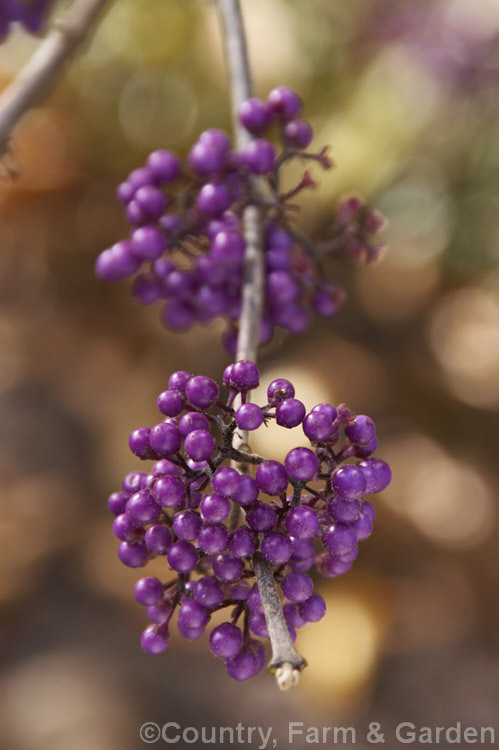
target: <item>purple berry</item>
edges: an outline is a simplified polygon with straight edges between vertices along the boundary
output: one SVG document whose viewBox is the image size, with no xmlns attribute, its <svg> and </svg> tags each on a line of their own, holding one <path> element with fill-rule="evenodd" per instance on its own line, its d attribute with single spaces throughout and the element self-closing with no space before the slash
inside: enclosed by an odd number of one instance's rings
<svg viewBox="0 0 499 750">
<path fill-rule="evenodd" d="M 324 532 L 322 538 L 324 546 L 331 556 L 338 557 L 346 556 L 352 554 L 357 548 L 357 538 L 354 530 L 349 526 L 339 523 L 335 523 L 328 527 Z"/>
<path fill-rule="evenodd" d="M 280 565 L 286 563 L 290 559 L 292 552 L 292 543 L 289 537 L 279 532 L 271 532 L 266 534 L 261 545 L 261 550 L 264 557 L 273 565 Z"/>
<path fill-rule="evenodd" d="M 225 497 L 230 497 L 239 489 L 241 481 L 243 478 L 236 469 L 229 467 L 222 467 L 215 472 L 212 479 L 212 485 L 214 490 Z"/>
<path fill-rule="evenodd" d="M 291 382 L 285 379 L 276 379 L 269 384 L 267 391 L 267 396 L 270 404 L 274 404 L 280 402 L 285 399 L 292 399 L 295 394 L 295 389 Z"/>
<path fill-rule="evenodd" d="M 265 617 L 263 613 L 257 612 L 251 612 L 248 619 L 248 624 L 250 629 L 253 633 L 259 637 L 266 638 L 269 636 L 268 629 Z"/>
<path fill-rule="evenodd" d="M 229 514 L 230 510 L 230 501 L 225 497 L 217 493 L 212 493 L 204 496 L 201 502 L 200 508 L 203 520 L 213 523 L 223 522 Z"/>
<path fill-rule="evenodd" d="M 362 510 L 365 515 L 373 522 L 374 522 L 376 514 L 375 508 L 373 506 L 370 502 L 366 501 L 364 501 L 362 505 Z"/>
<path fill-rule="evenodd" d="M 287 398 L 276 405 L 276 423 L 287 428 L 292 428 L 300 424 L 304 419 L 306 412 L 304 404 L 300 401 L 294 398 Z"/>
<path fill-rule="evenodd" d="M 220 658 L 227 659 L 235 657 L 240 651 L 242 647 L 242 634 L 240 629 L 235 625 L 228 623 L 223 623 L 215 628 L 210 635 L 209 642 L 210 649 L 214 655 Z"/>
<path fill-rule="evenodd" d="M 248 595 L 248 589 L 246 586 L 235 584 L 230 589 L 230 594 L 231 598 L 237 601 L 245 601 Z"/>
<path fill-rule="evenodd" d="M 376 450 L 378 446 L 378 441 L 375 435 L 367 444 L 363 445 L 359 445 L 355 444 L 355 454 L 357 457 L 364 458 L 371 456 Z"/>
<path fill-rule="evenodd" d="M 247 651 L 241 651 L 237 656 L 227 659 L 226 664 L 226 671 L 231 678 L 238 681 L 243 681 L 251 678 L 257 674 L 258 670 L 258 661 L 254 654 Z"/>
<path fill-rule="evenodd" d="M 211 148 L 217 149 L 222 152 L 227 152 L 230 148 L 231 142 L 227 133 L 221 129 L 211 128 L 202 132 L 199 138 L 199 142 Z"/>
<path fill-rule="evenodd" d="M 328 513 L 333 520 L 338 522 L 349 523 L 356 521 L 360 513 L 360 504 L 358 500 L 346 500 L 340 497 L 334 497 L 328 505 Z"/>
<path fill-rule="evenodd" d="M 181 413 L 183 406 L 182 398 L 179 392 L 174 390 L 166 390 L 159 394 L 157 401 L 157 406 L 159 411 L 166 416 L 175 417 Z"/>
<path fill-rule="evenodd" d="M 135 192 L 135 188 L 129 182 L 125 181 L 118 186 L 116 193 L 118 200 L 124 204 L 128 204 L 133 198 Z"/>
<path fill-rule="evenodd" d="M 302 619 L 308 622 L 318 622 L 323 618 L 326 612 L 326 605 L 324 599 L 318 594 L 311 594 L 313 595 L 298 605 L 298 612 Z"/>
<path fill-rule="evenodd" d="M 129 437 L 129 446 L 131 451 L 140 458 L 145 459 L 149 457 L 151 452 L 151 448 L 149 440 L 151 431 L 147 428 L 138 428 L 131 433 Z"/>
<path fill-rule="evenodd" d="M 162 254 L 166 247 L 166 242 L 162 233 L 154 227 L 150 226 L 145 226 L 137 229 L 133 232 L 131 240 L 131 248 L 134 255 L 141 260 L 157 260 Z"/>
<path fill-rule="evenodd" d="M 176 476 L 181 476 L 183 472 L 182 468 L 171 461 L 167 459 L 160 459 L 153 465 L 151 473 L 156 476 L 164 474 Z"/>
<path fill-rule="evenodd" d="M 268 173 L 273 169 L 276 157 L 275 149 L 269 141 L 260 138 L 251 141 L 242 154 L 243 161 L 254 174 L 261 175 Z"/>
<path fill-rule="evenodd" d="M 307 121 L 296 119 L 287 123 L 284 129 L 283 134 L 286 141 L 291 145 L 303 150 L 308 147 L 312 141 L 313 137 L 313 130 L 311 126 Z"/>
<path fill-rule="evenodd" d="M 213 577 L 204 577 L 196 581 L 193 590 L 194 599 L 205 607 L 210 608 L 218 607 L 222 602 L 224 598 L 223 592 L 217 580 Z"/>
<path fill-rule="evenodd" d="M 166 210 L 166 199 L 162 191 L 155 187 L 149 185 L 141 188 L 137 191 L 134 198 L 142 210 L 149 218 L 156 219 Z"/>
<path fill-rule="evenodd" d="M 179 450 L 181 442 L 180 433 L 177 426 L 162 422 L 153 427 L 150 431 L 149 440 L 151 448 L 161 456 L 168 456 L 174 454 Z"/>
<path fill-rule="evenodd" d="M 180 573 L 189 573 L 196 567 L 198 560 L 198 553 L 194 546 L 185 540 L 180 540 L 175 542 L 174 542 L 168 551 L 167 556 L 168 563 L 172 569 Z"/>
<path fill-rule="evenodd" d="M 225 582 L 233 582 L 240 579 L 244 567 L 243 562 L 238 558 L 228 553 L 222 553 L 217 555 L 213 562 L 213 572 L 217 578 Z"/>
<path fill-rule="evenodd" d="M 318 411 L 314 412 L 310 412 L 305 418 L 303 422 L 303 430 L 305 434 L 312 442 L 319 441 L 325 441 L 330 437 L 333 431 L 333 425 L 329 416 L 323 412 Z"/>
<path fill-rule="evenodd" d="M 153 303 L 158 300 L 161 296 L 162 291 L 160 282 L 155 277 L 150 274 L 142 274 L 134 279 L 132 286 L 132 295 L 141 305 L 148 305 Z"/>
<path fill-rule="evenodd" d="M 301 538 L 292 536 L 292 541 L 293 547 L 292 560 L 304 560 L 314 554 L 314 545 L 312 537 Z M 315 526 L 313 520 L 310 525 Z M 307 532 L 310 533 L 310 527 Z M 294 515 L 290 516 L 295 520 L 294 519 Z M 289 517 L 292 511 L 290 511 Z"/>
<path fill-rule="evenodd" d="M 164 507 L 177 507 L 183 503 L 186 493 L 184 486 L 181 480 L 175 476 L 167 475 L 156 480 L 153 486 L 152 491 L 154 497 L 159 504 Z"/>
<path fill-rule="evenodd" d="M 146 611 L 147 618 L 152 622 L 160 624 L 164 622 L 166 618 L 170 615 L 171 610 L 171 606 L 168 604 L 164 604 L 162 605 L 151 605 L 147 606 Z"/>
<path fill-rule="evenodd" d="M 150 551 L 160 555 L 166 553 L 170 547 L 173 541 L 173 537 L 171 531 L 165 526 L 157 524 L 158 525 L 153 525 L 148 528 L 145 535 L 144 540 L 147 547 Z"/>
<path fill-rule="evenodd" d="M 120 541 L 130 541 L 137 528 L 137 524 L 134 519 L 124 512 L 115 518 L 112 525 L 113 533 Z"/>
<path fill-rule="evenodd" d="M 148 553 L 145 545 L 141 542 L 131 543 L 126 541 L 122 541 L 118 548 L 118 557 L 124 565 L 134 568 L 141 567 L 145 564 L 148 558 Z"/>
<path fill-rule="evenodd" d="M 177 620 L 177 627 L 180 634 L 186 639 L 192 641 L 199 639 L 203 635 L 205 631 L 205 627 L 191 628 L 187 627 L 182 620 Z"/>
<path fill-rule="evenodd" d="M 164 587 L 162 583 L 156 577 L 145 577 L 138 580 L 134 588 L 134 595 L 137 602 L 145 606 L 158 604 L 162 600 Z"/>
<path fill-rule="evenodd" d="M 195 430 L 203 430 L 209 432 L 210 424 L 206 416 L 198 412 L 188 412 L 182 416 L 179 422 L 179 429 L 181 436 L 185 438 L 191 432 Z"/>
<path fill-rule="evenodd" d="M 358 468 L 362 469 L 367 468 L 374 473 L 376 480 L 376 486 L 370 491 L 376 493 L 384 490 L 390 483 L 392 475 L 389 465 L 384 461 L 380 459 L 367 459 L 360 464 Z"/>
<path fill-rule="evenodd" d="M 226 546 L 228 538 L 228 533 L 224 526 L 220 524 L 210 524 L 204 523 L 198 535 L 198 543 L 200 548 L 207 554 L 219 554 Z"/>
<path fill-rule="evenodd" d="M 226 160 L 226 151 L 211 147 L 207 143 L 197 142 L 191 149 L 188 156 L 188 164 L 191 169 L 199 174 L 204 176 L 220 172 L 224 167 Z"/>
<path fill-rule="evenodd" d="M 261 598 L 257 584 L 255 584 L 250 590 L 247 596 L 247 603 L 249 607 L 252 611 L 263 612 L 263 606 Z"/>
<path fill-rule="evenodd" d="M 184 371 L 176 371 L 170 376 L 168 384 L 169 388 L 170 389 L 178 391 L 184 393 L 187 382 L 192 378 L 192 374 L 188 372 Z"/>
<path fill-rule="evenodd" d="M 373 528 L 373 521 L 370 517 L 370 513 L 363 508 L 362 508 L 360 512 L 359 516 L 352 524 L 352 528 L 356 535 L 358 542 L 366 539 L 371 535 Z"/>
<path fill-rule="evenodd" d="M 298 605 L 290 603 L 283 605 L 283 612 L 287 625 L 292 627 L 296 629 L 302 627 L 308 623 L 299 615 L 298 609 Z"/>
<path fill-rule="evenodd" d="M 247 403 L 242 405 L 236 410 L 235 419 L 237 424 L 240 429 L 250 431 L 257 429 L 263 422 L 263 416 L 261 408 L 255 404 Z"/>
<path fill-rule="evenodd" d="M 257 500 L 259 492 L 257 483 L 250 475 L 241 475 L 236 488 L 231 495 L 233 501 L 244 507 L 251 505 Z"/>
<path fill-rule="evenodd" d="M 149 625 L 143 632 L 141 636 L 141 648 L 147 653 L 155 655 L 164 652 L 168 646 L 168 640 L 157 631 L 157 625 Z"/>
<path fill-rule="evenodd" d="M 290 478 L 299 481 L 307 481 L 313 478 L 317 472 L 319 467 L 319 462 L 314 452 L 306 448 L 297 448 L 290 451 L 285 458 L 285 468 Z"/>
<path fill-rule="evenodd" d="M 194 430 L 188 434 L 184 442 L 184 450 L 189 457 L 196 461 L 208 460 L 215 450 L 216 444 L 210 433 L 204 430 Z"/>
<path fill-rule="evenodd" d="M 352 442 L 358 445 L 367 445 L 375 435 L 375 425 L 372 419 L 365 415 L 359 415 L 355 417 L 354 421 L 345 427 L 345 434 Z"/>
<path fill-rule="evenodd" d="M 127 502 L 129 498 L 128 494 L 124 492 L 114 492 L 109 496 L 108 501 L 108 509 L 113 515 L 117 516 L 124 513 Z"/>
<path fill-rule="evenodd" d="M 138 201 L 133 200 L 127 205 L 126 214 L 127 218 L 130 223 L 133 227 L 139 227 L 145 224 L 147 224 L 148 218 L 137 202 Z"/>
<path fill-rule="evenodd" d="M 303 602 L 311 596 L 313 592 L 313 584 L 311 578 L 304 573 L 296 572 L 291 572 L 283 580 L 281 585 L 283 593 L 291 602 Z"/>
<path fill-rule="evenodd" d="M 239 120 L 246 129 L 253 134 L 259 134 L 269 126 L 270 122 L 270 115 L 266 103 L 257 98 L 250 98 L 242 103 L 239 109 Z"/>
<path fill-rule="evenodd" d="M 173 520 L 173 530 L 177 537 L 186 541 L 192 541 L 197 539 L 202 523 L 199 513 L 193 510 L 185 510 L 176 514 Z"/>
<path fill-rule="evenodd" d="M 337 495 L 347 500 L 351 500 L 360 499 L 366 490 L 366 482 L 362 470 L 356 466 L 352 465 L 348 465 L 336 469 L 332 476 L 332 486 Z"/>
<path fill-rule="evenodd" d="M 211 378 L 200 375 L 189 378 L 185 386 L 185 394 L 191 404 L 197 408 L 203 409 L 207 409 L 215 402 L 218 397 L 219 390 L 217 384 Z"/>
<path fill-rule="evenodd" d="M 268 96 L 267 102 L 269 111 L 281 120 L 288 120 L 296 116 L 300 113 L 302 106 L 302 102 L 298 94 L 288 87 L 281 86 L 272 90 Z"/>
<path fill-rule="evenodd" d="M 197 206 L 202 213 L 212 216 L 218 216 L 228 209 L 232 202 L 231 196 L 227 188 L 223 184 L 211 183 L 207 183 L 200 190 L 197 197 Z"/>
<path fill-rule="evenodd" d="M 207 624 L 209 619 L 209 615 L 205 607 L 197 601 L 187 600 L 181 606 L 178 613 L 178 620 L 185 627 L 189 629 L 200 628 L 204 628 Z"/>
<path fill-rule="evenodd" d="M 150 170 L 146 167 L 141 167 L 132 171 L 128 176 L 127 181 L 133 188 L 134 192 L 144 186 L 151 184 L 151 180 L 152 176 Z"/>
<path fill-rule="evenodd" d="M 301 572 L 305 573 L 314 565 L 315 561 L 315 555 L 312 554 L 308 557 L 302 560 L 295 560 L 291 557 L 290 564 L 291 569 L 295 572 Z"/>
<path fill-rule="evenodd" d="M 238 232 L 233 229 L 224 229 L 216 234 L 211 244 L 210 251 L 210 255 L 214 261 L 229 268 L 236 267 L 241 264 L 244 258 L 246 246 L 243 236 Z"/>
<path fill-rule="evenodd" d="M 150 154 L 147 160 L 147 168 L 155 182 L 169 182 L 173 181 L 179 177 L 181 172 L 181 166 L 180 161 L 176 155 L 169 151 L 165 150 L 156 150 Z"/>
<path fill-rule="evenodd" d="M 278 495 L 285 491 L 288 484 L 288 476 L 284 467 L 277 461 L 268 460 L 263 462 L 257 467 L 255 478 L 257 484 L 260 490 L 270 495 Z"/>
<path fill-rule="evenodd" d="M 290 509 L 285 519 L 285 527 L 289 534 L 296 539 L 310 539 L 318 533 L 319 529 L 319 523 L 317 515 L 313 509 L 303 506 L 299 506 Z M 313 546 L 305 556 L 305 558 L 313 552 Z M 295 551 L 293 548 L 293 554 L 295 557 Z"/>
<path fill-rule="evenodd" d="M 196 316 L 196 312 L 192 305 L 187 302 L 180 300 L 176 301 L 172 300 L 164 306 L 160 312 L 160 317 L 165 326 L 178 330 L 183 330 L 188 328 L 195 322 Z"/>
<path fill-rule="evenodd" d="M 256 549 L 257 545 L 257 541 L 254 532 L 247 527 L 242 526 L 237 528 L 230 534 L 227 547 L 230 553 L 236 557 L 242 558 L 251 556 Z"/>
<path fill-rule="evenodd" d="M 326 414 L 330 418 L 331 422 L 335 422 L 337 415 L 337 411 L 333 405 L 325 403 L 320 403 L 313 407 L 310 413 L 317 413 L 317 412 Z"/>
<path fill-rule="evenodd" d="M 112 282 L 120 280 L 132 275 L 139 269 L 141 260 L 132 253 L 132 243 L 123 241 L 117 243 L 110 248 L 102 252 L 98 257 L 96 261 L 95 270 L 98 276 L 106 281 Z"/>
<path fill-rule="evenodd" d="M 145 489 L 139 491 L 130 497 L 127 503 L 126 510 L 127 514 L 138 524 L 150 523 L 157 520 L 161 512 L 161 508 L 155 500 L 152 493 Z"/>
<path fill-rule="evenodd" d="M 325 569 L 324 574 L 330 577 L 338 577 L 344 574 L 349 571 L 352 566 L 352 561 L 344 561 L 331 557 L 327 557 L 325 564 Z"/>
<path fill-rule="evenodd" d="M 122 485 L 123 491 L 130 495 L 142 488 L 144 482 L 146 477 L 146 473 L 139 471 L 128 474 L 124 479 Z"/>
<path fill-rule="evenodd" d="M 276 511 L 270 506 L 263 503 L 257 503 L 252 507 L 247 516 L 247 522 L 251 529 L 257 532 L 264 532 L 272 530 L 275 527 L 277 519 Z"/>
<path fill-rule="evenodd" d="M 281 270 L 271 271 L 267 276 L 266 285 L 266 294 L 268 299 L 271 300 L 273 306 L 278 307 L 293 302 L 299 294 L 299 287 L 292 277 L 287 271 Z"/>
<path fill-rule="evenodd" d="M 258 367 L 252 361 L 246 360 L 242 360 L 235 363 L 232 367 L 230 377 L 230 382 L 231 386 L 241 391 L 251 390 L 257 387 L 259 384 L 260 375 Z"/>
</svg>

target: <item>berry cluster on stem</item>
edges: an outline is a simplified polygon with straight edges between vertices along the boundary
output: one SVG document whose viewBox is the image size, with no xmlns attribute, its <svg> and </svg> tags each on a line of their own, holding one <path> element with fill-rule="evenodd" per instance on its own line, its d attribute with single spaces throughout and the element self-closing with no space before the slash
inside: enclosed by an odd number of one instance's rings
<svg viewBox="0 0 499 750">
<path fill-rule="evenodd" d="M 283 166 L 292 161 L 317 163 L 327 170 L 332 164 L 325 150 L 309 151 L 313 133 L 311 125 L 301 117 L 302 101 L 292 89 L 282 86 L 272 90 L 265 101 L 252 97 L 243 101 L 238 110 L 238 124 L 247 134 L 242 147 L 233 148 L 228 134 L 218 128 L 204 131 L 189 151 L 185 166 L 173 152 L 158 149 L 150 154 L 144 166 L 134 170 L 118 188 L 118 198 L 124 204 L 131 231 L 129 239 L 118 242 L 101 253 L 96 262 L 97 273 L 105 280 L 114 281 L 133 276 L 132 294 L 139 303 L 146 305 L 161 301 L 161 319 L 168 328 L 180 330 L 221 317 L 229 322 L 222 341 L 231 354 L 235 355 L 242 307 L 242 293 L 247 242 L 243 217 L 248 208 L 258 209 L 260 215 L 266 275 L 258 344 L 266 344 L 277 326 L 297 335 L 309 327 L 312 312 L 328 319 L 336 314 L 344 300 L 345 291 L 328 279 L 324 267 L 324 258 L 344 254 L 354 258 L 376 259 L 380 249 L 370 238 L 381 229 L 382 219 L 359 198 L 347 198 L 340 204 L 326 241 L 316 246 L 296 229 L 293 217 L 295 196 L 303 190 L 316 187 L 308 169 L 295 187 L 285 191 L 281 188 Z M 273 145 L 272 136 L 279 142 L 279 151 Z"/>
<path fill-rule="evenodd" d="M 325 577 L 336 577 L 348 571 L 358 554 L 358 543 L 371 535 L 375 511 L 365 496 L 384 490 L 391 476 L 387 463 L 371 456 L 376 447 L 375 425 L 368 416 L 354 414 L 344 405 L 318 404 L 308 413 L 288 380 L 276 379 L 267 388 L 267 403 L 261 406 L 246 400 L 247 393 L 259 385 L 260 374 L 254 362 L 240 361 L 227 367 L 222 378 L 228 394 L 222 399 L 217 383 L 208 377 L 180 371 L 171 375 L 168 389 L 159 395 L 157 404 L 163 419 L 151 428 L 140 428 L 130 433 L 130 450 L 142 460 L 155 462 L 147 472 L 136 471 L 126 476 L 120 491 L 112 494 L 107 504 L 114 515 L 113 530 L 120 542 L 117 555 L 125 566 L 141 568 L 152 558 L 164 556 L 175 577 L 163 582 L 155 577 L 142 577 L 135 586 L 135 599 L 146 607 L 151 623 L 142 634 L 142 648 L 152 654 L 166 650 L 173 617 L 176 613 L 178 631 L 191 641 L 202 636 L 214 612 L 227 609 L 230 619 L 211 630 L 210 648 L 214 655 L 225 659 L 228 674 L 238 681 L 250 678 L 263 668 L 265 652 L 260 639 L 268 638 L 280 617 L 266 618 L 265 606 L 278 607 L 287 631 L 288 648 L 296 636 L 296 629 L 323 618 L 326 606 L 321 596 L 313 591 L 312 568 Z M 237 431 L 255 431 L 273 420 L 284 430 L 300 425 L 311 446 L 291 449 L 282 463 L 236 449 L 232 441 Z M 283 596 L 283 604 L 256 582 L 260 575 L 264 588 L 278 584 Z M 226 526 L 236 507 L 240 511 L 233 529 Z M 293 650 L 292 658 L 300 665 L 305 661 Z M 236 461 L 240 470 L 229 463 Z"/>
</svg>

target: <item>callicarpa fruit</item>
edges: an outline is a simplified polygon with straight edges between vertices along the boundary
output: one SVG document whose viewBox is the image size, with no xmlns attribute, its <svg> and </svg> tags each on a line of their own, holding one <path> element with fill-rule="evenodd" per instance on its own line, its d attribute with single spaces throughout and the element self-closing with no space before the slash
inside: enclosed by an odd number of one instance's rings
<svg viewBox="0 0 499 750">
<path fill-rule="evenodd" d="M 283 615 L 292 640 L 296 638 L 296 629 L 323 618 L 326 608 L 323 598 L 313 591 L 312 570 L 331 578 L 347 573 L 358 554 L 358 544 L 371 534 L 375 514 L 374 507 L 366 497 L 384 490 L 392 479 L 389 465 L 371 455 L 375 445 L 375 423 L 367 416 L 354 414 L 344 405 L 317 404 L 308 414 L 289 380 L 279 379 L 269 383 L 265 405 L 246 403 L 246 392 L 259 384 L 260 374 L 254 362 L 240 361 L 226 367 L 223 378 L 224 396 L 213 379 L 181 371 L 173 373 L 157 402 L 162 421 L 150 428 L 140 428 L 130 433 L 129 448 L 139 459 L 153 463 L 145 470 L 126 475 L 121 489 L 110 496 L 107 505 L 114 516 L 113 531 L 120 542 L 117 555 L 125 566 L 142 569 L 151 558 L 164 557 L 164 577 L 141 577 L 133 590 L 138 603 L 145 607 L 149 623 L 140 640 L 145 652 L 158 655 L 167 648 L 174 614 L 180 634 L 190 641 L 202 637 L 215 611 L 224 610 L 228 619 L 211 630 L 208 646 L 214 655 L 224 660 L 227 672 L 235 681 L 251 678 L 261 670 L 265 660 L 263 643 L 269 635 L 254 569 L 254 554 L 260 554 L 268 562 L 283 599 Z M 283 463 L 234 449 L 233 438 L 238 429 L 263 429 L 272 419 L 284 429 L 301 424 L 310 446 L 290 449 Z M 236 461 L 241 471 L 229 464 Z M 241 473 L 244 467 L 254 472 Z"/>
<path fill-rule="evenodd" d="M 185 165 L 173 152 L 161 149 L 151 153 L 143 166 L 133 170 L 118 188 L 117 197 L 123 203 L 130 226 L 130 237 L 103 251 L 96 260 L 96 272 L 103 279 L 111 282 L 134 276 L 131 293 L 140 304 L 162 303 L 160 318 L 169 329 L 180 330 L 221 317 L 229 322 L 222 340 L 230 354 L 235 354 L 241 305 L 241 294 L 246 243 L 243 235 L 242 217 L 246 207 L 256 201 L 250 187 L 256 175 L 265 187 L 265 194 L 258 199 L 263 219 L 266 278 L 263 315 L 260 327 L 260 344 L 269 342 L 277 326 L 297 335 L 307 329 L 313 313 L 328 319 L 336 315 L 345 297 L 344 291 L 325 277 L 322 262 L 326 256 L 346 255 L 355 258 L 376 259 L 381 249 L 370 240 L 381 229 L 382 219 L 359 198 L 349 198 L 340 203 L 328 237 L 317 247 L 297 231 L 290 216 L 294 198 L 304 189 L 315 187 L 315 182 L 307 170 L 297 185 L 284 193 L 280 187 L 282 167 L 291 162 L 316 163 L 326 170 L 332 166 L 326 150 L 309 151 L 314 132 L 309 123 L 301 118 L 302 101 L 294 91 L 282 86 L 271 91 L 266 101 L 250 98 L 241 105 L 239 113 L 240 124 L 256 137 L 243 150 L 235 150 L 226 132 L 216 129 L 205 130 L 190 150 Z"/>
</svg>

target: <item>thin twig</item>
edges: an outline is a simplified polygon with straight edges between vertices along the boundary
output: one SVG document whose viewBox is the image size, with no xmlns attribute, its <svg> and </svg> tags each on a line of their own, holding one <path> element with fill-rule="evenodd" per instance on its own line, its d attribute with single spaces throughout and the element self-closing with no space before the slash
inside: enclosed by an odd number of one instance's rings
<svg viewBox="0 0 499 750">
<path fill-rule="evenodd" d="M 263 233 L 261 211 L 258 206 L 249 204 L 243 212 L 243 227 L 246 244 L 242 301 L 236 360 L 250 360 L 256 363 L 263 306 L 265 278 L 265 266 L 263 250 Z M 255 553 L 253 563 L 258 587 L 262 601 L 272 649 L 272 657 L 268 669 L 275 674 L 278 686 L 284 690 L 298 683 L 300 673 L 306 664 L 305 660 L 295 651 L 284 618 L 271 567 L 261 554 Z M 242 150 L 250 141 L 252 136 L 239 124 L 238 111 L 241 103 L 252 96 L 252 90 L 243 22 L 238 0 L 218 0 L 222 20 L 231 84 L 232 108 L 237 147 Z M 255 178 L 250 185 L 250 191 L 255 198 L 264 193 L 261 181 Z M 235 436 L 234 447 L 238 451 L 248 440 L 247 433 Z"/>
<path fill-rule="evenodd" d="M 111 5 L 112 0 L 75 0 L 61 20 L 55 22 L 51 30 L 19 73 L 0 95 L 0 152 L 6 152 L 13 128 L 20 119 L 47 91 L 55 82 L 67 60 L 72 56 L 77 48 L 87 37 L 94 22 L 105 7 Z"/>
<path fill-rule="evenodd" d="M 272 571 L 268 563 L 260 552 L 256 552 L 253 557 L 254 568 L 269 634 L 269 638 L 272 646 L 272 656 L 268 670 L 275 674 L 278 685 L 283 691 L 299 683 L 300 672 L 306 665 L 306 661 L 295 649 L 291 640 L 278 595 Z"/>
</svg>

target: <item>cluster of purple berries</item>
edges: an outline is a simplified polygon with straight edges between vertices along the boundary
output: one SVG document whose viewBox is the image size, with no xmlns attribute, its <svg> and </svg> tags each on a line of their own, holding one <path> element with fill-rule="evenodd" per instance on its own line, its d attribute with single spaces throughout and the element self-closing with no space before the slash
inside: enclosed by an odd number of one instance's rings
<svg viewBox="0 0 499 750">
<path fill-rule="evenodd" d="M 43 27 L 45 22 L 45 18 L 54 0 L 1 0 L 0 7 L 0 41 L 7 36 L 11 23 L 18 22 L 31 33 L 38 33 Z"/>
<path fill-rule="evenodd" d="M 323 317 L 333 317 L 343 302 L 344 291 L 326 280 L 308 242 L 301 242 L 289 223 L 288 210 L 293 197 L 301 190 L 315 185 L 308 171 L 295 189 L 280 193 L 280 167 L 291 159 L 316 161 L 326 168 L 332 166 L 325 149 L 317 153 L 306 152 L 314 136 L 310 124 L 299 117 L 302 107 L 300 97 L 289 88 L 279 87 L 271 91 L 266 101 L 254 98 L 243 103 L 239 114 L 241 123 L 254 137 L 243 151 L 232 150 L 229 136 L 220 129 L 205 130 L 189 151 L 186 170 L 177 155 L 164 149 L 150 154 L 144 166 L 133 171 L 118 189 L 118 198 L 126 207 L 126 214 L 131 227 L 131 237 L 101 252 L 96 263 L 96 272 L 105 281 L 115 281 L 134 276 L 132 293 L 142 305 L 162 300 L 161 319 L 167 327 L 178 330 L 222 316 L 230 322 L 223 344 L 234 354 L 240 310 L 245 242 L 242 224 L 244 209 L 250 204 L 259 204 L 263 216 L 265 233 L 266 286 L 260 343 L 266 343 L 272 338 L 274 327 L 282 327 L 293 333 L 303 332 L 310 324 L 310 310 Z M 270 139 L 261 137 L 271 129 L 280 141 L 279 154 Z M 255 194 L 254 177 L 259 177 L 266 188 Z M 337 251 L 339 232 L 335 228 L 330 249 Z M 379 231 L 373 219 L 365 224 L 366 231 Z"/>
<path fill-rule="evenodd" d="M 138 569 L 157 556 L 164 556 L 175 577 L 166 582 L 154 577 L 142 577 L 135 586 L 135 599 L 144 606 L 151 624 L 142 633 L 141 644 L 146 653 L 162 653 L 168 645 L 170 623 L 176 611 L 178 632 L 191 641 L 202 636 L 214 612 L 229 608 L 228 620 L 212 629 L 208 643 L 213 654 L 225 660 L 228 675 L 237 680 L 250 679 L 264 666 L 265 652 L 261 640 L 269 635 L 254 571 L 253 555 L 261 555 L 269 563 L 284 598 L 283 612 L 292 639 L 299 627 L 319 620 L 325 615 L 325 601 L 313 591 L 313 579 L 307 574 L 314 565 L 323 576 L 336 577 L 349 570 L 358 553 L 358 542 L 370 536 L 376 511 L 364 496 L 382 491 L 390 482 L 392 472 L 384 461 L 371 457 L 377 446 L 374 422 L 367 416 L 354 414 L 343 405 L 318 404 L 308 414 L 289 380 L 276 379 L 267 387 L 268 402 L 261 407 L 247 400 L 247 393 L 259 385 L 260 372 L 253 362 L 240 361 L 226 367 L 223 378 L 228 397 L 222 400 L 217 383 L 208 377 L 181 371 L 173 373 L 156 403 L 163 419 L 151 428 L 140 428 L 130 433 L 129 446 L 139 459 L 155 461 L 151 468 L 126 475 L 121 490 L 109 496 L 108 507 L 115 516 L 112 529 L 120 542 L 118 554 L 123 564 Z M 283 464 L 234 449 L 233 438 L 236 430 L 253 431 L 273 419 L 284 429 L 300 425 L 311 446 L 290 450 Z M 240 471 L 228 465 L 231 461 L 242 467 Z"/>
</svg>

